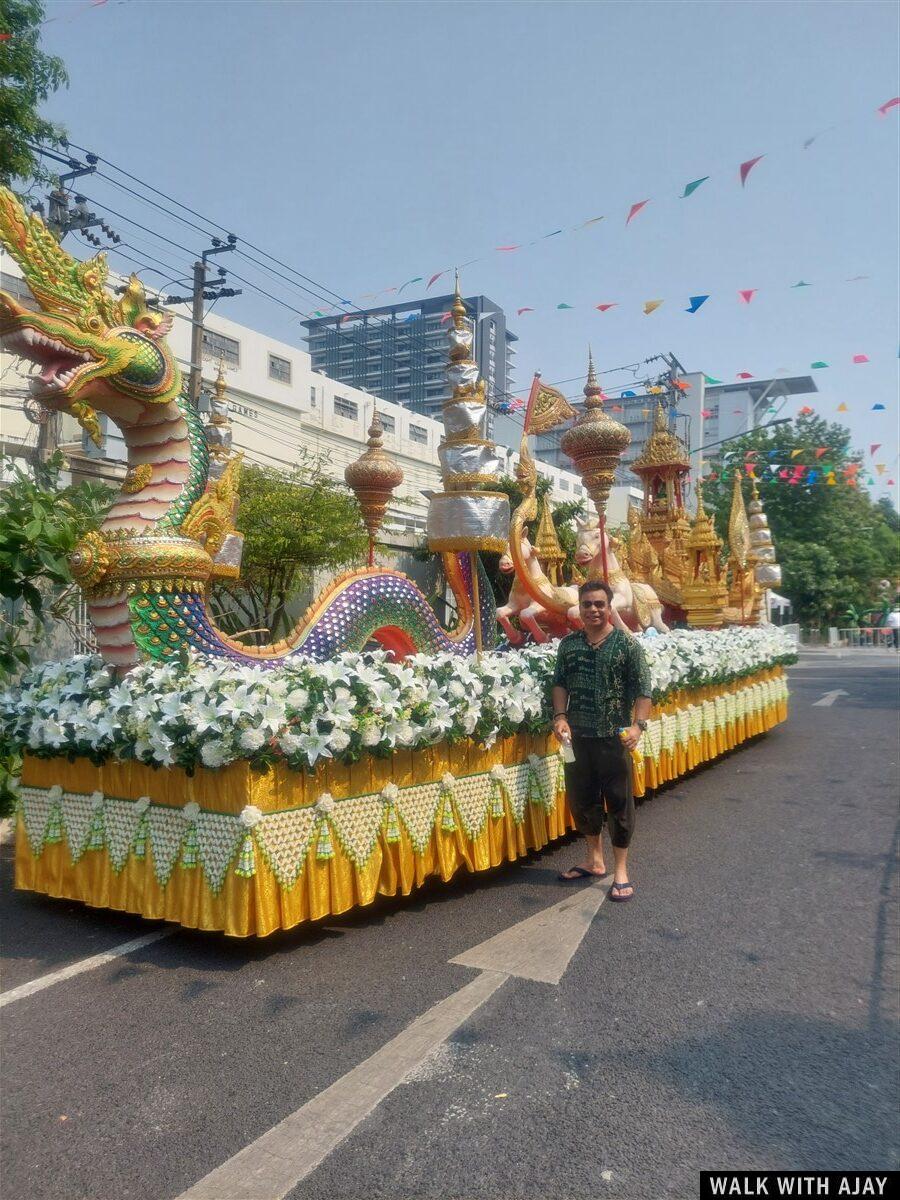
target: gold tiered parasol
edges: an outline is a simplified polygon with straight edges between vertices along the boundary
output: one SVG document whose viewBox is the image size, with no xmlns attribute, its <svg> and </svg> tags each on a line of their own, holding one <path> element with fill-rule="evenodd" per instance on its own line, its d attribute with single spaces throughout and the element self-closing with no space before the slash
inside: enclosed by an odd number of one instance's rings
<svg viewBox="0 0 900 1200">
<path fill-rule="evenodd" d="M 388 503 L 394 490 L 401 484 L 404 478 L 403 471 L 383 447 L 383 428 L 377 409 L 368 431 L 368 449 L 345 469 L 345 480 L 357 497 L 369 536 L 368 565 L 373 567 L 375 540 L 384 518 Z"/>
<path fill-rule="evenodd" d="M 604 410 L 602 390 L 597 381 L 592 357 L 590 353 L 587 380 L 584 390 L 584 411 L 573 427 L 567 430 L 561 440 L 561 447 L 573 462 L 599 514 L 604 580 L 608 581 L 608 568 L 606 559 L 605 519 L 606 507 L 620 457 L 631 441 L 631 435 L 627 428 L 609 416 Z"/>
</svg>

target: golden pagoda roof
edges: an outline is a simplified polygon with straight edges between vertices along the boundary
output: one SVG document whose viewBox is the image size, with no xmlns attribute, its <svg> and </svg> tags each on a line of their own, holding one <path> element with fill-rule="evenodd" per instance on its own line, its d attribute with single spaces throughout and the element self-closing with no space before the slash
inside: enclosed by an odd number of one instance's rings
<svg viewBox="0 0 900 1200">
<path fill-rule="evenodd" d="M 566 555 L 560 544 L 546 496 L 542 504 L 541 513 L 535 536 L 534 547 L 537 557 L 544 562 L 549 563 L 555 562 L 560 563 L 565 561 Z"/>
<path fill-rule="evenodd" d="M 670 466 L 689 469 L 690 465 L 687 450 L 680 438 L 669 429 L 666 409 L 658 401 L 654 422 L 653 432 L 645 444 L 641 454 L 631 465 L 631 469 L 636 472 L 653 469 L 663 466 Z"/>
<path fill-rule="evenodd" d="M 698 482 L 696 490 L 697 496 L 697 503 L 696 512 L 687 541 L 687 548 L 692 549 L 720 549 L 722 544 L 715 531 L 713 518 L 706 513 L 702 495 L 702 485 Z"/>
</svg>

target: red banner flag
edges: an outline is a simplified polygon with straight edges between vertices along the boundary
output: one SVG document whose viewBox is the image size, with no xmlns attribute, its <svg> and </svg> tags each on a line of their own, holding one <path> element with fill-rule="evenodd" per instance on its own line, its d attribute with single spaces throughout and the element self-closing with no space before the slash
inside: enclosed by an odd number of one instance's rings
<svg viewBox="0 0 900 1200">
<path fill-rule="evenodd" d="M 442 271 L 435 274 L 430 277 L 426 286 L 426 290 L 431 287 L 434 282 L 439 279 L 442 275 L 446 274 L 446 271 Z"/>
<path fill-rule="evenodd" d="M 881 116 L 885 116 L 889 110 L 900 105 L 900 97 L 894 97 L 878 107 L 877 111 Z"/>
<path fill-rule="evenodd" d="M 742 186 L 745 186 L 747 178 L 752 170 L 765 155 L 760 155 L 744 162 L 740 166 L 740 177 Z"/>
<path fill-rule="evenodd" d="M 749 305 L 753 297 L 756 293 L 757 289 L 749 289 L 745 290 L 740 290 L 738 294 L 743 302 Z"/>
<path fill-rule="evenodd" d="M 626 227 L 630 222 L 650 201 L 649 198 L 642 201 L 632 204 L 626 219 Z"/>
<path fill-rule="evenodd" d="M 605 303 L 599 304 L 594 307 L 601 312 L 605 312 L 609 310 L 614 307 L 618 306 L 617 302 L 613 302 L 609 303 Z"/>
</svg>

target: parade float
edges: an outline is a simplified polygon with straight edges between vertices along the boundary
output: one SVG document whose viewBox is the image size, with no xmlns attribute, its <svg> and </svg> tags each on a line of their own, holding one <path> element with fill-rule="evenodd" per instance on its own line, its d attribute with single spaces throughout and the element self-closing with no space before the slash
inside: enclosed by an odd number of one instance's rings
<svg viewBox="0 0 900 1200">
<path fill-rule="evenodd" d="M 8 191 L 0 191 L 0 238 L 19 263 L 37 307 L 27 307 L 0 291 L 0 335 L 4 348 L 39 367 L 31 402 L 73 414 L 92 437 L 102 412 L 120 429 L 129 457 L 123 488 L 98 530 L 83 538 L 70 566 L 87 599 L 99 653 L 35 667 L 0 697 L 0 727 L 25 756 L 17 810 L 16 886 L 234 936 L 261 935 L 372 902 L 379 895 L 407 894 L 433 875 L 448 881 L 462 866 L 474 872 L 522 857 L 570 831 L 558 748 L 549 733 L 549 694 L 555 637 L 578 625 L 576 594 L 553 573 L 547 528 L 537 530 L 543 565 L 526 532 L 537 516 L 536 473 L 526 435 L 569 421 L 563 441 L 596 506 L 599 520 L 578 530 L 582 573 L 606 578 L 614 588 L 616 619 L 637 631 L 655 626 L 643 642 L 652 673 L 655 708 L 634 768 L 638 796 L 785 720 L 788 641 L 760 621 L 760 598 L 778 570 L 758 498 L 749 521 L 739 500 L 728 568 L 700 496 L 692 521 L 681 503 L 682 462 L 663 463 L 626 551 L 605 530 L 605 503 L 628 432 L 606 413 L 591 363 L 583 412 L 576 418 L 560 394 L 535 382 L 517 472 L 524 499 L 510 518 L 507 497 L 495 489 L 500 464 L 487 432 L 487 402 L 472 354 L 473 329 L 458 291 L 448 323 L 450 397 L 443 406 L 442 489 L 429 498 L 428 539 L 455 601 L 455 624 L 444 628 L 420 589 L 400 572 L 375 565 L 376 540 L 388 501 L 403 475 L 384 449 L 376 415 L 365 453 L 346 472 L 370 535 L 369 563 L 330 582 L 286 639 L 266 647 L 248 646 L 216 629 L 206 599 L 216 579 L 240 576 L 240 455 L 232 453 L 222 374 L 206 427 L 187 398 L 166 337 L 172 319 L 150 306 L 136 277 L 117 299 L 107 289 L 104 257 L 78 263 Z M 528 606 L 534 619 L 528 644 L 500 645 L 495 603 L 479 554 L 506 553 L 522 603 L 503 624 L 514 643 L 524 641 L 516 614 Z M 681 612 L 689 628 L 668 632 L 663 616 Z M 739 598 L 744 622 L 720 629 L 734 614 L 730 591 Z"/>
</svg>

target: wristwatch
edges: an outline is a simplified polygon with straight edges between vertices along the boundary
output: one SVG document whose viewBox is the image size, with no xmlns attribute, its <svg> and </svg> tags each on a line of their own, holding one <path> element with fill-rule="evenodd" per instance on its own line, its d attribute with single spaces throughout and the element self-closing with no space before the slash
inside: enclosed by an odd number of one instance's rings
<svg viewBox="0 0 900 1200">
<path fill-rule="evenodd" d="M 646 731 L 648 726 L 648 722 L 644 719 L 637 719 L 634 723 L 639 727 L 642 732 Z"/>
</svg>

